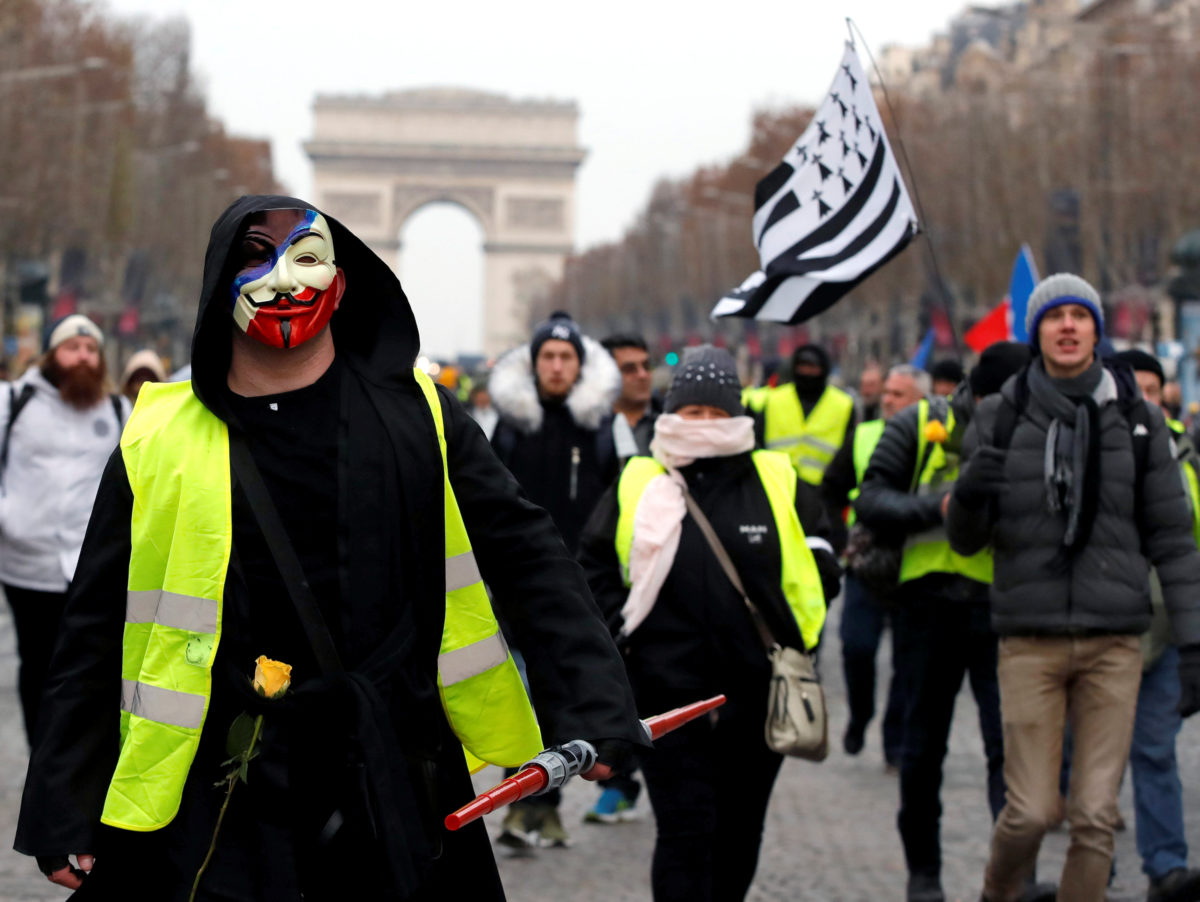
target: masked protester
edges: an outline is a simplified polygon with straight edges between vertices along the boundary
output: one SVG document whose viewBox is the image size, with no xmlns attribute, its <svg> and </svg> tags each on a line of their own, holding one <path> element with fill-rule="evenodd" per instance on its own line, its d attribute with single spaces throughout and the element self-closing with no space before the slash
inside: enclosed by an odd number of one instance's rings
<svg viewBox="0 0 1200 902">
<path fill-rule="evenodd" d="M 456 399 L 413 368 L 420 337 L 405 295 L 389 267 L 338 222 L 294 197 L 254 196 L 235 201 L 212 228 L 192 352 L 192 382 L 147 384 L 102 481 L 48 681 L 47 702 L 31 759 L 16 842 L 50 877 L 90 899 L 186 900 L 214 842 L 194 898 L 202 900 L 503 899 L 503 893 L 482 823 L 447 834 L 441 818 L 473 797 L 467 761 L 517 765 L 544 745 L 582 736 L 598 745 L 601 763 L 586 777 L 608 777 L 609 766 L 643 738 L 618 654 L 549 518 L 524 498 Z M 241 712 L 263 715 L 260 749 L 222 817 L 230 726 Z M 264 701 L 251 689 L 248 676 L 259 654 L 291 664 L 291 687 L 282 700 Z M 481 580 L 522 645 L 538 707 L 536 723 Z"/>
<path fill-rule="evenodd" d="M 1103 899 L 1110 874 L 1118 790 L 1131 745 L 1142 666 L 1140 637 L 1151 625 L 1149 567 L 1155 566 L 1180 654 L 1180 709 L 1184 717 L 1200 708 L 1200 557 L 1169 431 L 1160 412 L 1144 403 L 1129 369 L 1107 367 L 1095 354 L 1105 325 L 1098 292 L 1079 276 L 1058 273 L 1040 282 L 1029 299 L 1026 324 L 1036 358 L 995 396 L 982 402 L 963 442 L 964 473 L 954 487 L 946 526 L 956 552 L 972 555 L 990 543 L 994 550 L 996 578 L 991 590 L 992 625 L 1000 636 L 998 675 L 1003 712 L 1008 800 L 994 828 L 982 895 L 990 902 L 1016 900 L 1033 869 L 1043 835 L 1057 814 L 1063 730 L 1069 718 L 1075 741 L 1067 815 L 1072 833 L 1057 897 L 1062 902 Z"/>
<path fill-rule="evenodd" d="M 77 314 L 66 317 L 52 327 L 44 356 L 21 380 L 0 389 L 0 421 L 5 429 L 0 459 L 0 578 L 13 616 L 20 666 L 18 685 L 27 735 L 32 741 L 47 668 L 60 625 L 67 590 L 72 580 L 104 465 L 117 444 L 130 405 L 119 398 L 105 394 L 107 375 L 101 330 L 87 317 Z"/>
<path fill-rule="evenodd" d="M 831 366 L 828 354 L 818 345 L 803 345 L 794 351 L 791 363 L 791 380 L 754 399 L 757 442 L 763 447 L 788 453 L 801 478 L 812 486 L 820 485 L 824 472 L 843 443 L 847 432 L 856 420 L 854 400 L 846 392 L 827 384 Z"/>
<path fill-rule="evenodd" d="M 763 644 L 745 604 L 685 506 L 685 489 L 707 517 L 779 644 L 797 648 L 816 646 L 825 617 L 825 598 L 836 594 L 839 574 L 817 493 L 797 478 L 785 455 L 754 450 L 753 423 L 744 413 L 734 361 L 726 351 L 704 346 L 688 353 L 675 372 L 651 446 L 653 457 L 634 457 L 600 503 L 585 533 L 580 557 L 600 607 L 625 648 L 625 659 L 641 712 L 675 707 L 688 698 L 724 693 L 729 697 L 717 718 L 698 720 L 658 742 L 642 767 L 658 830 L 651 871 L 655 900 L 743 899 L 755 873 L 767 803 L 783 758 L 768 749 L 764 738 L 770 669 Z M 784 565 L 796 578 L 783 583 Z"/>
</svg>

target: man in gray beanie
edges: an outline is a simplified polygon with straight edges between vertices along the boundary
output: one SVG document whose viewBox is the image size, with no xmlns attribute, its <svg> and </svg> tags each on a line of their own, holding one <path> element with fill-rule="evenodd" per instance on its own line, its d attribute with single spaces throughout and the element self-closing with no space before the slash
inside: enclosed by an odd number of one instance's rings
<svg viewBox="0 0 1200 902">
<path fill-rule="evenodd" d="M 1077 275 L 1057 274 L 1041 282 L 1030 297 L 1027 319 L 1034 361 L 979 406 L 963 443 L 964 467 L 949 504 L 947 524 L 951 545 L 958 554 L 973 554 L 991 543 L 996 574 L 991 590 L 992 624 L 1000 639 L 998 659 L 1008 796 L 994 830 L 982 897 L 990 902 L 1021 899 L 1047 826 L 1055 820 L 1063 733 L 1069 716 L 1075 739 L 1068 809 L 1071 839 L 1057 897 L 1060 902 L 1087 902 L 1103 898 L 1111 867 L 1117 794 L 1130 749 L 1142 662 L 1139 636 L 1150 626 L 1149 565 L 1156 567 L 1180 651 L 1181 715 L 1200 710 L 1200 558 L 1192 534 L 1190 513 L 1161 412 L 1144 403 L 1129 369 L 1105 366 L 1095 354 L 1105 324 L 1097 291 Z"/>
</svg>

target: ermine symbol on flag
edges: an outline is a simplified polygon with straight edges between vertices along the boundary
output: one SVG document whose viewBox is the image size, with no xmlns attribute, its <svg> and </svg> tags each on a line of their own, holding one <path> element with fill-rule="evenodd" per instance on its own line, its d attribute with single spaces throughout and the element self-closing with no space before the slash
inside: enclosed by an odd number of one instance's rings
<svg viewBox="0 0 1200 902">
<path fill-rule="evenodd" d="M 834 82 L 807 129 L 777 168 L 761 180 L 756 187 L 752 235 L 759 252 L 761 269 L 717 302 L 712 317 L 733 316 L 796 324 L 821 313 L 905 247 L 919 231 L 918 222 L 854 47 L 848 43 Z"/>
</svg>

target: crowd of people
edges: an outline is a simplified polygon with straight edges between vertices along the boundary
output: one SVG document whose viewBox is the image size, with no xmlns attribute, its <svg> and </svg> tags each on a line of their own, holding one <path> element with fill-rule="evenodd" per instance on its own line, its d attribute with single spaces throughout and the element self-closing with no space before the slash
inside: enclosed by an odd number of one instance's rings
<svg viewBox="0 0 1200 902">
<path fill-rule="evenodd" d="M 470 773 L 489 763 L 514 771 L 542 748 L 585 739 L 597 754 L 583 776 L 599 783 L 587 820 L 612 825 L 639 815 L 643 785 L 657 825 L 650 881 L 656 901 L 744 899 L 755 876 L 769 798 L 784 758 L 763 738 L 773 671 L 762 640 L 818 657 L 828 609 L 840 599 L 841 668 L 848 704 L 840 751 L 860 756 L 875 712 L 877 653 L 890 629 L 893 659 L 883 723 L 883 766 L 898 775 L 897 827 L 907 863 L 907 902 L 942 902 L 941 777 L 956 698 L 965 679 L 977 704 L 986 796 L 994 826 L 982 900 L 1101 900 L 1111 875 L 1117 791 L 1131 763 L 1138 844 L 1151 902 L 1200 900 L 1200 870 L 1189 868 L 1174 737 L 1200 704 L 1200 457 L 1182 424 L 1162 414 L 1163 367 L 1144 351 L 1101 357 L 1104 317 L 1096 290 L 1072 274 L 1048 277 L 1030 297 L 1027 344 L 998 342 L 973 365 L 865 367 L 856 394 L 833 385 L 830 355 L 814 343 L 796 349 L 776 386 L 743 386 L 733 356 L 711 345 L 688 349 L 659 393 L 647 343 L 636 334 L 589 338 L 567 314 L 555 313 L 472 387 L 466 406 L 414 366 L 421 339 L 406 297 L 391 269 L 339 222 L 297 198 L 257 196 L 236 201 L 212 228 L 188 380 L 171 382 L 154 354 L 133 355 L 122 380 L 130 398 L 107 393 L 102 333 L 86 316 L 70 316 L 51 330 L 42 362 L 9 388 L 1 462 L 0 579 L 14 616 L 21 662 L 20 698 L 32 752 L 15 846 L 81 899 L 227 900 L 504 898 L 490 843 L 523 853 L 572 843 L 556 790 L 512 804 L 491 839 L 480 822 L 449 833 L 440 818 L 473 797 Z M 720 693 L 725 706 L 650 744 L 639 719 Z M 1045 831 L 1065 817 L 1072 836 L 1058 882 L 1038 882 L 1035 863 Z M 287 662 L 294 677 L 278 699 L 257 694 L 249 678 L 258 657 Z M 241 714 L 256 724 L 239 773 L 227 773 Z"/>
</svg>

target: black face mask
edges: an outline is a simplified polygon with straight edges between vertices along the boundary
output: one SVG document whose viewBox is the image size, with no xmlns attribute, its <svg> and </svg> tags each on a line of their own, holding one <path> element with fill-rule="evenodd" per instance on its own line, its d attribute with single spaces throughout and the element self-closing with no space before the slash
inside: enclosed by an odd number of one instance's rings
<svg viewBox="0 0 1200 902">
<path fill-rule="evenodd" d="M 818 395 L 824 390 L 826 383 L 826 377 L 822 375 L 808 375 L 794 374 L 794 381 L 798 395 L 805 397 L 813 397 Z"/>
</svg>

